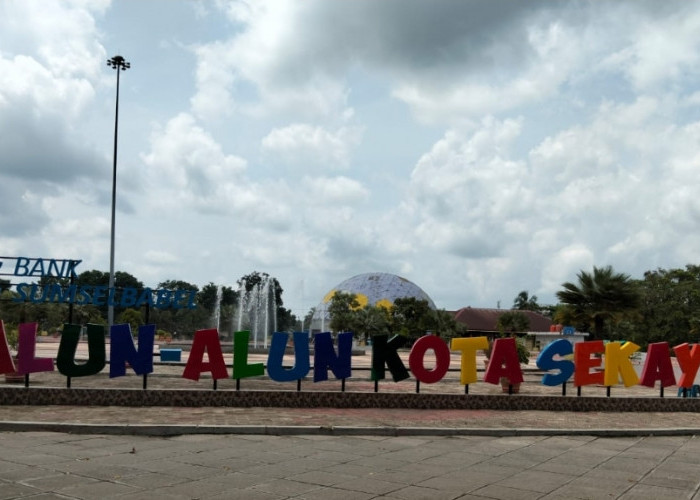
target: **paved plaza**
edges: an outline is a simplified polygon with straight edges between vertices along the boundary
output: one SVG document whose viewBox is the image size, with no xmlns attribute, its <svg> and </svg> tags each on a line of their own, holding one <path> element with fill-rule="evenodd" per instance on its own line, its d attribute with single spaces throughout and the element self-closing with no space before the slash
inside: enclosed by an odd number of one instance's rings
<svg viewBox="0 0 700 500">
<path fill-rule="evenodd" d="M 144 499 L 163 498 L 186 499 L 357 499 L 508 499 L 699 498 L 700 439 L 692 436 L 604 438 L 586 436 L 452 437 L 424 436 L 385 437 L 373 436 L 291 436 L 187 435 L 166 438 L 133 436 L 79 435 L 44 432 L 0 433 L 2 456 L 0 460 L 0 498 Z"/>
</svg>

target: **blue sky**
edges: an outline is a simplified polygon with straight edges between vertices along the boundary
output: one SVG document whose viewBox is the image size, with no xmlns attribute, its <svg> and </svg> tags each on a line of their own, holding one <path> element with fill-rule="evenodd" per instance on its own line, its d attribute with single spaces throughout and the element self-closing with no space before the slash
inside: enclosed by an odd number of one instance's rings
<svg viewBox="0 0 700 500">
<path fill-rule="evenodd" d="M 111 178 L 116 77 L 105 61 L 119 53 L 132 64 L 121 78 L 116 246 L 116 266 L 152 286 L 167 279 L 235 286 L 236 279 L 255 270 L 276 276 L 284 288 L 285 305 L 301 316 L 333 287 L 353 275 L 374 271 L 398 274 L 423 288 L 440 308 L 509 306 L 519 291 L 526 290 L 551 304 L 562 282 L 574 280 L 577 272 L 606 264 L 638 278 L 647 270 L 696 263 L 699 252 L 700 82 L 700 7 L 696 2 L 609 1 L 595 2 L 435 1 L 207 1 L 7 0 L 0 3 L 0 251 L 1 255 L 83 259 L 80 270 L 108 270 Z"/>
</svg>

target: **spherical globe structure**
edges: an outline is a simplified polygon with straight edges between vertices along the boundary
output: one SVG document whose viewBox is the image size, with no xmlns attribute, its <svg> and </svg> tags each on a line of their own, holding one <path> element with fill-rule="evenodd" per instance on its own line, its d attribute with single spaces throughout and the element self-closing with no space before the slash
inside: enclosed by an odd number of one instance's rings
<svg viewBox="0 0 700 500">
<path fill-rule="evenodd" d="M 436 309 L 434 302 L 422 289 L 407 279 L 389 273 L 366 273 L 357 275 L 342 282 L 329 291 L 324 297 L 321 303 L 316 307 L 311 326 L 312 331 L 324 331 L 328 329 L 330 317 L 327 311 L 329 303 L 334 295 L 339 292 L 354 293 L 361 307 L 369 305 L 390 308 L 398 298 L 413 298 L 427 301 L 430 309 Z"/>
</svg>

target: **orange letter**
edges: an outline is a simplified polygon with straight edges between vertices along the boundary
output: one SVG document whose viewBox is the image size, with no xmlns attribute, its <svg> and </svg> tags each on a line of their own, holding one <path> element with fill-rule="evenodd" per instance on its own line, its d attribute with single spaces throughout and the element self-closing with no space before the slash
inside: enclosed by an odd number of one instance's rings
<svg viewBox="0 0 700 500">
<path fill-rule="evenodd" d="M 693 344 L 691 349 L 688 343 L 684 343 L 673 348 L 677 358 L 682 374 L 678 383 L 678 387 L 690 388 L 694 385 L 694 381 L 699 367 L 700 367 L 700 345 L 696 344 Z"/>
</svg>

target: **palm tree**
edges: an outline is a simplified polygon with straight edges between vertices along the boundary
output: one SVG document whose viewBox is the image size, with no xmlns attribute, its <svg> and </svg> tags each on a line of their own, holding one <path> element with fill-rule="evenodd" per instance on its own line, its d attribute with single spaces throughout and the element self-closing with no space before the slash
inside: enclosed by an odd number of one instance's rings
<svg viewBox="0 0 700 500">
<path fill-rule="evenodd" d="M 536 295 L 530 296 L 528 291 L 523 290 L 515 297 L 512 309 L 521 310 L 525 310 L 538 311 L 542 308 L 537 302 L 538 299 Z"/>
<path fill-rule="evenodd" d="M 354 325 L 355 333 L 361 338 L 366 341 L 370 336 L 379 334 L 388 333 L 388 313 L 385 308 L 374 306 L 367 306 L 355 312 Z"/>
<path fill-rule="evenodd" d="M 637 288 L 629 275 L 614 272 L 611 266 L 600 268 L 594 266 L 592 274 L 582 271 L 577 274 L 578 284 L 567 282 L 562 284 L 563 290 L 557 292 L 557 297 L 566 307 L 566 314 L 572 319 L 580 323 L 590 330 L 594 338 L 602 338 L 606 326 L 619 320 L 637 310 L 640 300 L 640 296 Z"/>
</svg>

